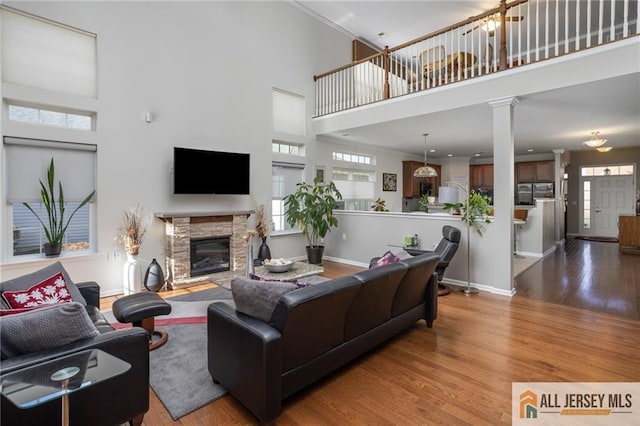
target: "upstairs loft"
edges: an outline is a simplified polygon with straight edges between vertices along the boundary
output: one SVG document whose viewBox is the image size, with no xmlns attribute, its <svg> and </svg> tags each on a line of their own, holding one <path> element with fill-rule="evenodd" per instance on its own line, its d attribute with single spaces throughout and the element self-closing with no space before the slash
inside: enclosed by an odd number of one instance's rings
<svg viewBox="0 0 640 426">
<path fill-rule="evenodd" d="M 548 90 L 637 72 L 638 26 L 638 2 L 633 0 L 593 0 L 583 1 L 561 0 L 516 0 L 509 3 L 502 0 L 499 7 L 404 44 L 383 51 L 314 77 L 316 84 L 315 124 L 316 134 L 339 129 L 339 121 L 333 124 L 336 113 L 374 104 L 387 104 L 389 100 L 401 98 L 408 100 L 420 95 L 440 92 L 444 89 L 465 88 L 466 105 L 487 100 L 487 89 L 479 90 L 478 97 L 468 96 L 473 83 L 489 83 L 495 99 L 503 92 L 505 96 L 516 96 L 531 93 L 535 90 Z M 448 99 L 443 102 L 436 98 L 429 102 L 430 106 L 421 105 L 422 112 L 412 107 L 412 113 L 428 113 L 437 104 L 441 108 L 454 107 L 452 92 L 448 90 Z M 544 84 L 532 88 L 527 72 L 544 68 L 549 78 L 543 78 Z M 506 77 L 521 74 L 509 84 Z M 351 123 L 349 127 L 367 123 Z M 386 119 L 401 118 L 387 115 Z"/>
</svg>

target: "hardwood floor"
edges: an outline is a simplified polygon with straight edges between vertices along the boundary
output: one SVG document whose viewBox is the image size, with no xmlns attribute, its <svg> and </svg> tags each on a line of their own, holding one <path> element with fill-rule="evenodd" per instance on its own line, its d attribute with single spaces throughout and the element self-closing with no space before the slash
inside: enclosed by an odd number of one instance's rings
<svg viewBox="0 0 640 426">
<path fill-rule="evenodd" d="M 640 345 L 640 321 L 519 296 L 512 298 L 485 293 L 469 296 L 453 291 L 449 296 L 439 297 L 439 314 L 431 330 L 421 321 L 408 331 L 305 390 L 284 401 L 282 413 L 277 420 L 277 425 L 404 425 L 459 424 L 482 425 L 511 424 L 511 382 L 538 381 L 596 382 L 640 381 L 640 365 L 637 361 L 637 349 Z M 151 390 L 150 409 L 145 416 L 143 425 L 253 425 L 258 423 L 233 397 L 226 396 L 174 422 Z M 535 282 L 545 282 L 546 294 L 553 294 L 549 281 L 554 279 L 559 286 L 575 280 L 555 271 L 569 255 L 558 254 L 560 259 L 552 259 L 551 267 L 540 262 L 541 270 L 517 282 L 522 292 L 528 283 L 532 294 Z M 325 261 L 325 276 L 334 277 L 356 272 L 359 268 Z M 581 271 L 582 281 L 589 282 L 588 276 L 604 274 L 603 267 L 590 262 L 589 271 Z M 598 248 L 588 246 L 581 254 L 598 252 Z M 566 251 L 579 250 L 568 244 Z"/>
<path fill-rule="evenodd" d="M 588 241 L 573 239 L 568 239 L 565 246 L 557 249 L 556 252 L 534 265 L 516 278 L 515 283 L 517 297 L 524 297 L 612 315 L 634 320 L 640 320 L 640 255 L 619 253 L 618 243 Z"/>
</svg>

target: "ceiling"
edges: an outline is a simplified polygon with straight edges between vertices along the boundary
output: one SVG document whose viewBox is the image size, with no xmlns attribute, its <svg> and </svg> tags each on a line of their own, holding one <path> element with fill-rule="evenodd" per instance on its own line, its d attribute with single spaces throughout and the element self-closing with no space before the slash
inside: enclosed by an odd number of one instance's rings
<svg viewBox="0 0 640 426">
<path fill-rule="evenodd" d="M 583 141 L 590 138 L 592 131 L 599 131 L 613 148 L 640 147 L 640 79 L 637 74 L 625 76 L 519 97 L 520 103 L 516 109 L 514 124 L 515 154 L 550 153 L 553 149 L 578 150 L 592 149 L 582 145 Z M 298 6 L 353 37 L 380 49 L 386 45 L 392 47 L 476 15 L 498 6 L 499 1 L 436 1 L 432 0 L 412 1 L 308 1 L 298 0 Z M 479 153 L 481 157 L 491 157 L 493 149 L 492 127 L 486 123 L 492 123 L 492 110 L 484 105 L 470 107 L 339 131 L 324 135 L 348 144 L 377 146 L 422 155 L 425 145 L 424 132 L 428 134 L 429 158 L 469 157 Z"/>
</svg>

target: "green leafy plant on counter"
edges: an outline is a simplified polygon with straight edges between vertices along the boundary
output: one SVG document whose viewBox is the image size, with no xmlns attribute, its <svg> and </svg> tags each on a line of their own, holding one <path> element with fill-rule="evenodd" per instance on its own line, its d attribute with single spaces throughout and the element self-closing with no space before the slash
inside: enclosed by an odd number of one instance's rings
<svg viewBox="0 0 640 426">
<path fill-rule="evenodd" d="M 373 211 L 382 212 L 386 212 L 390 211 L 386 208 L 386 203 L 384 199 L 379 198 L 374 201 L 374 202 L 371 207 Z"/>
</svg>

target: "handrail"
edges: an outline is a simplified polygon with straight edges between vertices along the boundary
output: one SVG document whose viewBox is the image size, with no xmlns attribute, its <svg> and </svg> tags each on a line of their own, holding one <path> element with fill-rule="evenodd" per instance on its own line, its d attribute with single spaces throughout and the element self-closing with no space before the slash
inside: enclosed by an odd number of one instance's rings
<svg viewBox="0 0 640 426">
<path fill-rule="evenodd" d="M 588 1 L 586 6 L 572 0 L 515 0 L 507 4 L 506 0 L 500 0 L 500 6 L 392 48 L 385 46 L 383 51 L 323 73 L 313 76 L 316 86 L 316 104 L 315 117 L 416 92 L 525 65 L 640 34 L 638 0 L 604 1 Z M 635 3 L 636 16 L 629 16 L 630 2 Z M 498 21 L 492 29 L 488 27 L 491 21 Z"/>
</svg>

